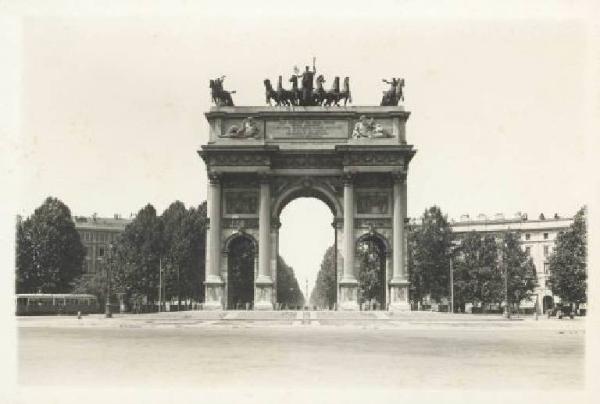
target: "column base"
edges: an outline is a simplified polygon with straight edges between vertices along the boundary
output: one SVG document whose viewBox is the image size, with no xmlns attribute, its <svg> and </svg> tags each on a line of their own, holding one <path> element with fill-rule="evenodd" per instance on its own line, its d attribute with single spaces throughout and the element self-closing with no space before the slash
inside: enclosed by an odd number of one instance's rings
<svg viewBox="0 0 600 404">
<path fill-rule="evenodd" d="M 273 285 L 271 281 L 265 282 L 265 279 L 261 282 L 257 279 L 255 286 L 255 297 L 254 310 L 273 310 L 274 307 L 272 299 L 273 293 Z"/>
<path fill-rule="evenodd" d="M 354 279 L 348 279 L 340 281 L 339 285 L 340 291 L 339 306 L 339 310 L 346 311 L 357 311 L 360 309 L 358 303 L 357 295 L 358 289 L 358 281 Z"/>
<path fill-rule="evenodd" d="M 224 308 L 223 295 L 224 297 L 224 283 L 219 279 L 212 278 L 210 282 L 205 282 L 205 301 L 203 305 L 203 310 L 223 310 Z"/>
<path fill-rule="evenodd" d="M 411 309 L 409 299 L 409 288 L 410 282 L 406 280 L 391 280 L 390 283 L 390 290 L 391 288 L 389 311 L 410 311 Z"/>
</svg>

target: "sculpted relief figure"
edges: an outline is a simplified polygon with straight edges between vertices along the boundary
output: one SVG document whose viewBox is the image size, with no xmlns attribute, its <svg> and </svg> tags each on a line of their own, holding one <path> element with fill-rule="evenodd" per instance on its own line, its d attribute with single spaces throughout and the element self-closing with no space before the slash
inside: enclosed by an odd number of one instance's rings
<svg viewBox="0 0 600 404">
<path fill-rule="evenodd" d="M 256 122 L 253 117 L 249 117 L 244 119 L 239 127 L 236 125 L 232 125 L 227 131 L 225 135 L 219 137 L 240 138 L 256 138 L 260 131 L 258 126 Z"/>
<path fill-rule="evenodd" d="M 374 118 L 368 118 L 363 114 L 355 125 L 352 135 L 352 138 L 356 139 L 363 138 L 388 138 L 392 135 L 379 124 L 374 122 Z"/>
</svg>

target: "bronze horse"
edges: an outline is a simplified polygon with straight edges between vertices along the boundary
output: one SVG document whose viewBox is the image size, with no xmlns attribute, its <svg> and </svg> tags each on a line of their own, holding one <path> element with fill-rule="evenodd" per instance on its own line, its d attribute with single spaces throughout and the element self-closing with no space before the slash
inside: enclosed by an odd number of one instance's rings
<svg viewBox="0 0 600 404">
<path fill-rule="evenodd" d="M 302 97 L 302 91 L 298 86 L 298 77 L 294 75 L 290 77 L 289 82 L 293 83 L 292 84 L 292 87 L 290 91 L 290 100 L 289 98 L 290 105 L 299 105 L 300 100 Z"/>
<path fill-rule="evenodd" d="M 384 91 L 380 106 L 397 106 L 400 100 L 404 100 L 403 92 L 402 89 L 404 85 L 404 79 L 392 78 L 391 82 L 384 79 L 383 82 L 390 84 L 390 88 L 388 91 Z"/>
<path fill-rule="evenodd" d="M 235 91 L 225 91 L 222 86 L 223 80 L 225 76 L 217 79 L 211 79 L 209 85 L 211 89 L 211 93 L 212 101 L 218 106 L 235 106 L 232 99 L 231 94 L 235 93 Z"/>
<path fill-rule="evenodd" d="M 266 91 L 265 93 L 266 99 L 266 103 L 272 106 L 271 101 L 271 100 L 275 101 L 276 105 L 281 105 L 281 100 L 280 100 L 278 92 L 274 90 L 269 79 L 265 79 L 264 82 L 265 87 Z"/>
<path fill-rule="evenodd" d="M 313 98 L 315 105 L 322 105 L 323 101 L 325 100 L 325 96 L 326 92 L 324 88 L 323 83 L 327 80 L 325 80 L 323 75 L 319 75 L 316 80 L 316 87 L 315 91 L 313 95 Z"/>
<path fill-rule="evenodd" d="M 339 97 L 338 102 L 342 99 L 344 100 L 344 106 L 346 106 L 347 102 L 352 103 L 352 99 L 351 94 L 349 82 L 349 77 L 345 77 L 343 83 L 343 88 L 341 92 Z M 336 105 L 338 105 L 337 102 Z"/>
<path fill-rule="evenodd" d="M 324 97 L 324 101 L 323 105 L 328 106 L 332 105 L 333 104 L 337 106 L 339 106 L 340 94 L 339 77 L 335 75 L 331 90 L 325 92 Z"/>
</svg>

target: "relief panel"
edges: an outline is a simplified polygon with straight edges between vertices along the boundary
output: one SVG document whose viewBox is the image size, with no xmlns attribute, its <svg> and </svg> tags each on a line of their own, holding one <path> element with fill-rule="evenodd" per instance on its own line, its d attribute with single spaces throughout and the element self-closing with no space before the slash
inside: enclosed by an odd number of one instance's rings
<svg viewBox="0 0 600 404">
<path fill-rule="evenodd" d="M 225 215 L 246 214 L 257 214 L 258 210 L 258 192 L 253 190 L 229 190 L 224 193 L 225 205 Z"/>
</svg>

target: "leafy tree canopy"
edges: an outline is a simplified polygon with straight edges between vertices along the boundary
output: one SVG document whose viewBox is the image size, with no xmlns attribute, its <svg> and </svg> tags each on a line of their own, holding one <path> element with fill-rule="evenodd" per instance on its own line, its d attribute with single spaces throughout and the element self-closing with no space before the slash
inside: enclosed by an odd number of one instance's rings
<svg viewBox="0 0 600 404">
<path fill-rule="evenodd" d="M 63 293 L 70 292 L 74 279 L 82 273 L 82 266 L 85 255 L 85 250 L 71 216 L 69 208 L 62 202 L 56 198 L 48 197 L 40 207 L 35 210 L 34 214 L 17 225 L 16 293 Z"/>
<path fill-rule="evenodd" d="M 427 294 L 436 300 L 449 296 L 449 264 L 452 241 L 452 231 L 446 217 L 438 206 L 432 206 L 423 213 L 420 226 L 416 226 L 409 231 L 409 246 L 410 250 L 409 269 L 413 300 L 421 301 Z"/>
<path fill-rule="evenodd" d="M 587 302 L 587 237 L 586 208 L 582 207 L 577 213 L 571 226 L 564 232 L 558 234 L 556 242 L 556 247 L 549 260 L 550 276 L 549 283 L 554 294 L 560 297 L 562 301 L 569 303 L 578 304 Z"/>
<path fill-rule="evenodd" d="M 321 307 L 332 307 L 336 300 L 336 289 L 335 266 L 335 246 L 330 246 L 325 253 L 317 277 L 315 285 L 311 293 L 310 300 L 311 304 Z"/>
</svg>

